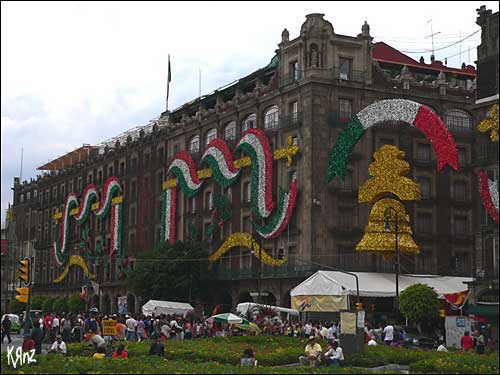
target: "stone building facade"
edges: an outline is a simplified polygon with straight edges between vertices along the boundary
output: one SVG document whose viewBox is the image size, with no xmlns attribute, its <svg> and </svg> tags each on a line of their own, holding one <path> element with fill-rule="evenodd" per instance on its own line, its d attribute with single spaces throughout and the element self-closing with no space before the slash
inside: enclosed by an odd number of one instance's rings
<svg viewBox="0 0 500 375">
<path fill-rule="evenodd" d="M 372 255 L 356 254 L 355 249 L 367 223 L 370 206 L 357 204 L 357 188 L 369 178 L 368 169 L 374 151 L 384 144 L 394 144 L 404 151 L 411 168 L 409 176 L 421 185 L 422 200 L 405 204 L 411 220 L 415 241 L 422 247 L 419 257 L 402 259 L 402 272 L 449 275 L 471 275 L 473 270 L 474 222 L 478 209 L 476 184 L 472 166 L 476 156 L 474 149 L 477 133 L 472 129 L 478 120 L 474 107 L 474 68 L 450 69 L 437 62 L 408 64 L 374 58 L 375 47 L 366 21 L 357 37 L 338 34 L 322 14 L 308 14 L 297 38 L 291 39 L 288 30 L 284 30 L 275 56 L 269 65 L 215 92 L 192 101 L 171 112 L 165 112 L 150 124 L 133 134 L 125 134 L 103 147 L 90 147 L 87 156 L 60 166 L 53 171 L 32 181 L 14 184 L 14 218 L 16 239 L 20 247 L 32 243 L 36 259 L 35 293 L 65 295 L 76 292 L 85 281 L 80 269 L 74 266 L 65 281 L 55 285 L 52 280 L 61 272 L 52 263 L 49 248 L 59 228 L 52 218 L 56 208 L 62 209 L 66 195 L 71 191 L 81 194 L 87 183 L 95 183 L 100 190 L 107 177 L 116 175 L 124 185 L 123 245 L 132 264 L 160 241 L 162 183 L 166 178 L 165 173 L 175 153 L 180 150 L 189 150 L 199 170 L 199 160 L 205 145 L 216 136 L 225 139 L 232 151 L 240 135 L 248 128 L 257 127 L 265 131 L 273 149 L 284 147 L 289 136 L 301 147 L 290 168 L 283 161 L 275 161 L 273 170 L 274 196 L 278 194 L 278 186 L 288 189 L 293 178 L 297 178 L 299 189 L 296 208 L 288 227 L 276 240 L 262 241 L 263 248 L 275 258 L 290 256 L 288 263 L 278 268 L 263 265 L 246 249 L 233 249 L 215 263 L 221 287 L 214 291 L 213 301 L 232 306 L 249 300 L 258 287 L 269 294 L 265 301 L 283 306 L 290 306 L 289 290 L 319 269 L 312 262 L 352 271 L 392 272 L 393 265 Z M 326 173 L 330 151 L 341 130 L 350 117 L 373 102 L 394 98 L 409 99 L 429 106 L 445 121 L 457 144 L 461 169 L 460 173 L 447 169 L 438 174 L 430 143 L 419 130 L 406 124 L 390 123 L 369 129 L 357 145 L 350 161 L 345 182 L 326 183 Z M 177 239 L 182 240 L 188 237 L 188 222 L 192 220 L 203 232 L 211 222 L 210 210 L 215 194 L 224 194 L 231 202 L 232 218 L 212 240 L 209 251 L 214 252 L 230 233 L 252 231 L 249 187 L 250 171 L 244 170 L 236 183 L 225 190 L 214 182 L 207 181 L 201 193 L 190 199 L 179 193 L 177 205 Z M 113 262 L 109 271 L 97 266 L 98 281 L 101 286 L 100 304 L 103 310 L 116 310 L 116 297 L 129 295 L 131 305 L 139 306 L 142 301 L 127 290 L 123 281 L 113 279 Z M 108 236 L 109 219 L 101 225 L 91 218 L 91 232 L 94 243 Z M 80 229 L 75 225 L 70 235 L 71 252 L 78 252 Z"/>
</svg>

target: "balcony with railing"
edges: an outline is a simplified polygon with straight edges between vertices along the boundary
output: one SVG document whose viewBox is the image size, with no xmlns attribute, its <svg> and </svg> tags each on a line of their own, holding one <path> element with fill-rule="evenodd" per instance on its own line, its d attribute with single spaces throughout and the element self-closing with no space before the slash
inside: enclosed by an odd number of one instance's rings
<svg viewBox="0 0 500 375">
<path fill-rule="evenodd" d="M 499 142 L 495 143 L 487 142 L 489 143 L 481 144 L 477 145 L 473 150 L 473 165 L 477 166 L 481 166 L 489 164 L 498 163 L 499 153 Z"/>
<path fill-rule="evenodd" d="M 351 70 L 347 73 L 336 67 L 332 69 L 332 74 L 333 78 L 339 81 L 344 82 L 363 82 L 365 81 L 366 73 L 365 71 L 353 70 Z"/>
<path fill-rule="evenodd" d="M 329 122 L 332 127 L 338 127 L 343 128 L 350 120 L 352 116 L 352 114 L 338 111 L 334 111 L 329 114 Z"/>
<path fill-rule="evenodd" d="M 295 112 L 288 115 L 279 117 L 279 128 L 284 129 L 291 128 L 302 125 L 302 113 L 300 112 Z"/>
<path fill-rule="evenodd" d="M 303 75 L 302 71 L 298 70 L 287 73 L 280 77 L 280 82 L 279 80 L 280 87 L 283 86 L 287 85 L 291 83 L 300 81 Z"/>
</svg>

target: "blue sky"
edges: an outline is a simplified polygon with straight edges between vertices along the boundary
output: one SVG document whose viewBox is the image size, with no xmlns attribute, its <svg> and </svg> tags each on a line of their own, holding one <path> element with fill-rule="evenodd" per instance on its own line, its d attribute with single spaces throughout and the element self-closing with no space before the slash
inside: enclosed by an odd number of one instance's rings
<svg viewBox="0 0 500 375">
<path fill-rule="evenodd" d="M 96 144 L 138 125 L 144 125 L 164 111 L 168 54 L 171 53 L 172 71 L 170 108 L 174 108 L 198 96 L 198 69 L 202 69 L 202 92 L 206 93 L 266 65 L 273 56 L 285 27 L 289 30 L 291 39 L 297 36 L 307 13 L 325 13 L 325 18 L 331 22 L 336 33 L 355 36 L 360 33 L 363 22 L 368 21 L 376 41 L 384 41 L 400 49 L 414 51 L 430 50 L 430 18 L 436 35 L 435 48 L 446 46 L 479 29 L 475 23 L 476 9 L 483 4 L 494 11 L 498 11 L 498 3 L 494 1 L 453 2 L 451 8 L 449 2 L 275 2 L 191 2 L 65 2 L 1 2 L 1 169 L 1 217 L 3 222 L 8 204 L 12 199 L 11 187 L 15 176 L 20 174 L 21 147 L 24 149 L 23 180 L 36 177 L 37 167 L 86 143 Z M 471 62 L 475 60 L 480 37 L 479 33 L 462 43 L 462 61 Z M 459 67 L 459 45 L 435 52 L 437 60 L 449 57 L 448 66 Z M 410 54 L 417 59 L 423 54 L 428 61 L 431 52 Z"/>
</svg>

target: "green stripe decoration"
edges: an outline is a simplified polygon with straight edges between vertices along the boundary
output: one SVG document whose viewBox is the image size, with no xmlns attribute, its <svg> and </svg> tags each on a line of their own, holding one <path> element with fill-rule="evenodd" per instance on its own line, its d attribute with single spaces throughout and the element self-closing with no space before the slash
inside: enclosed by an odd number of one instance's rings
<svg viewBox="0 0 500 375">
<path fill-rule="evenodd" d="M 350 121 L 341 132 L 338 139 L 333 148 L 331 153 L 327 171 L 327 181 L 330 182 L 336 175 L 344 182 L 347 164 L 354 147 L 365 131 L 363 126 L 356 115 L 352 116 Z"/>
</svg>

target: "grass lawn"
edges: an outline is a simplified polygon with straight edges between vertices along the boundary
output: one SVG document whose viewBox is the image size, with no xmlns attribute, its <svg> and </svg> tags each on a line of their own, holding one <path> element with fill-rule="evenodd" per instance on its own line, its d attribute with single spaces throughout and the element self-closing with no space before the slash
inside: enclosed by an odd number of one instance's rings
<svg viewBox="0 0 500 375">
<path fill-rule="evenodd" d="M 171 341 L 165 342 L 166 358 L 148 357 L 150 342 L 134 343 L 126 343 L 130 359 L 105 359 L 100 361 L 78 356 L 79 351 L 85 345 L 79 344 L 68 344 L 68 356 L 39 356 L 36 363 L 15 369 L 8 367 L 5 353 L 2 353 L 2 373 L 175 373 L 338 373 L 364 373 L 367 371 L 351 367 L 373 367 L 389 364 L 410 365 L 410 373 L 499 373 L 499 365 L 498 352 L 487 355 L 463 354 L 459 352 L 439 353 L 432 351 L 423 351 L 382 347 L 365 347 L 365 353 L 346 356 L 346 368 L 324 368 L 312 369 L 301 367 L 286 367 L 278 368 L 273 366 L 284 365 L 298 362 L 298 356 L 302 354 L 306 340 L 286 337 L 250 336 L 248 337 L 214 338 L 197 340 Z M 258 367 L 242 367 L 238 365 L 243 349 L 251 347 L 259 363 Z M 319 342 L 324 348 L 326 343 Z"/>
</svg>

